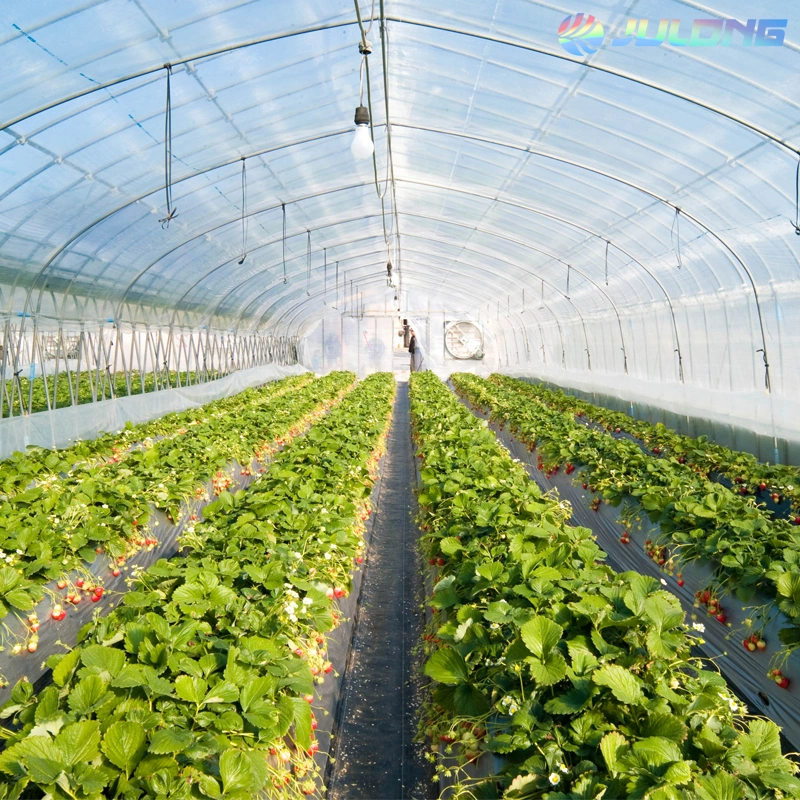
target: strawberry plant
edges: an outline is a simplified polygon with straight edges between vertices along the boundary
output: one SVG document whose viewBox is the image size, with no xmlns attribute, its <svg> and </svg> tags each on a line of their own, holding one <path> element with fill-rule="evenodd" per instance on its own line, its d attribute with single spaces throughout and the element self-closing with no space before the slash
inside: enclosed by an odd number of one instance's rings
<svg viewBox="0 0 800 800">
<path fill-rule="evenodd" d="M 144 423 L 136 424 L 128 423 L 120 432 L 102 434 L 91 440 L 78 441 L 70 447 L 56 451 L 31 445 L 24 453 L 18 452 L 0 462 L 0 494 L 7 497 L 29 488 L 34 481 L 53 479 L 82 463 L 119 463 L 129 456 L 132 449 L 151 439 L 162 439 L 186 435 L 194 426 L 210 420 L 236 414 L 250 404 L 262 402 L 268 398 L 303 386 L 313 378 L 310 372 L 299 376 L 287 378 L 258 388 L 250 388 L 231 397 L 220 399 L 199 407 L 171 413 Z"/>
<path fill-rule="evenodd" d="M 146 442 L 116 461 L 84 462 L 75 465 L 68 475 L 47 477 L 27 489 L 4 498 L 0 506 L 0 558 L 3 564 L 0 576 L 0 618 L 13 609 L 28 613 L 43 597 L 44 585 L 96 558 L 99 550 L 114 559 L 124 558 L 142 547 L 151 547 L 158 542 L 155 532 L 147 533 L 151 503 L 177 519 L 184 499 L 190 496 L 220 469 L 236 459 L 249 465 L 257 449 L 264 458 L 277 446 L 276 441 L 292 437 L 352 383 L 353 373 L 333 373 L 323 379 L 284 386 L 276 384 L 250 397 L 235 415 L 215 416 L 188 428 L 184 434 Z"/>
<path fill-rule="evenodd" d="M 752 495 L 762 502 L 769 498 L 776 504 L 787 498 L 795 512 L 800 511 L 800 472 L 797 467 L 759 462 L 754 455 L 731 449 L 709 441 L 707 436 L 691 437 L 679 434 L 660 423 L 654 424 L 578 399 L 558 390 L 549 389 L 541 385 L 519 382 L 518 388 L 553 409 L 573 414 L 579 419 L 595 423 L 609 432 L 625 432 L 637 438 L 655 454 L 670 458 L 714 480 L 721 479 L 743 495 Z M 791 513 L 792 524 L 800 524 L 800 518 Z M 491 376 L 494 381 L 509 381 L 499 376 Z"/>
<path fill-rule="evenodd" d="M 800 793 L 797 766 L 782 756 L 778 728 L 766 720 L 750 719 L 712 664 L 692 655 L 693 636 L 687 628 L 679 601 L 654 579 L 631 572 L 617 574 L 601 561 L 603 555 L 588 529 L 566 525 L 569 509 L 541 492 L 480 421 L 463 407 L 431 372 L 411 376 L 411 411 L 420 459 L 419 517 L 425 558 L 436 558 L 433 593 L 426 603 L 433 609 L 423 646 L 428 657 L 424 672 L 434 681 L 420 726 L 420 736 L 431 740 L 434 760 L 441 749 L 467 764 L 483 751 L 502 758 L 499 773 L 476 779 L 461 771 L 453 797 L 569 798 L 634 797 L 662 800 L 707 800 L 724 797 L 779 798 Z"/>
<path fill-rule="evenodd" d="M 766 618 L 781 611 L 788 623 L 780 635 L 786 653 L 800 646 L 800 538 L 790 522 L 775 518 L 750 500 L 672 459 L 657 457 L 646 452 L 634 441 L 613 438 L 606 430 L 581 425 L 571 414 L 553 410 L 529 394 L 528 384 L 496 375 L 490 382 L 470 375 L 455 375 L 451 378 L 458 391 L 474 404 L 490 409 L 493 418 L 507 422 L 516 436 L 539 452 L 544 468 L 551 470 L 568 461 L 581 466 L 580 479 L 615 506 L 627 499 L 634 500 L 653 523 L 659 523 L 663 537 L 649 548 L 661 567 L 675 569 L 683 562 L 702 561 L 712 567 L 715 592 L 733 594 L 739 602 L 752 602 L 758 590 L 770 600 L 757 612 Z"/>
<path fill-rule="evenodd" d="M 296 798 L 316 792 L 314 690 L 332 670 L 325 653 L 325 634 L 338 623 L 334 589 L 347 593 L 354 557 L 363 550 L 364 519 L 391 415 L 394 381 L 390 375 L 374 375 L 363 382 L 275 457 L 268 470 L 245 491 L 221 494 L 207 509 L 208 518 L 185 537 L 183 556 L 158 563 L 140 575 L 118 609 L 83 629 L 80 645 L 65 655 L 51 658 L 53 684 L 37 694 L 27 681 L 19 681 L 1 714 L 14 724 L 2 732 L 8 743 L 0 758 L 5 790 L 15 796 L 35 788 L 49 797 L 83 800 L 105 797 L 193 798 L 214 797 L 248 800 L 265 790 L 270 798 Z"/>
</svg>

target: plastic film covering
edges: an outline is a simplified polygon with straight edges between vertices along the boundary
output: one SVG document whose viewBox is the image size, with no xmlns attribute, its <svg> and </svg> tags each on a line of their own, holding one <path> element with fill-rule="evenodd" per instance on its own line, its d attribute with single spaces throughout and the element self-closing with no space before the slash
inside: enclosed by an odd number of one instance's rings
<svg viewBox="0 0 800 800">
<path fill-rule="evenodd" d="M 267 365 L 239 371 L 213 381 L 169 390 L 118 398 L 97 404 L 89 404 L 46 411 L 28 416 L 0 420 L 0 458 L 6 458 L 16 451 L 23 451 L 31 444 L 47 448 L 67 448 L 78 440 L 93 439 L 101 433 L 121 430 L 127 422 L 138 423 L 207 403 L 242 392 L 246 389 L 308 371 L 302 366 Z"/>
<path fill-rule="evenodd" d="M 31 315 L 36 325 L 100 321 L 308 336 L 306 364 L 322 367 L 322 346 L 339 318 L 341 358 L 374 316 L 426 317 L 432 340 L 421 344 L 436 365 L 438 316 L 479 320 L 486 330 L 486 363 L 563 383 L 608 387 L 718 414 L 800 436 L 800 360 L 797 198 L 799 40 L 790 0 L 754 5 L 731 0 L 720 10 L 687 2 L 599 0 L 591 7 L 605 35 L 561 45 L 558 30 L 574 10 L 558 4 L 517 0 L 361 1 L 359 9 L 372 49 L 362 97 L 372 108 L 376 161 L 354 161 L 349 149 L 360 85 L 359 29 L 355 4 L 342 1 L 282 4 L 219 0 L 208 3 L 105 0 L 28 3 L 12 0 L 0 10 L 0 64 L 15 77 L 0 88 L 0 307 L 9 319 Z M 356 369 L 376 358 L 357 346 Z"/>
</svg>

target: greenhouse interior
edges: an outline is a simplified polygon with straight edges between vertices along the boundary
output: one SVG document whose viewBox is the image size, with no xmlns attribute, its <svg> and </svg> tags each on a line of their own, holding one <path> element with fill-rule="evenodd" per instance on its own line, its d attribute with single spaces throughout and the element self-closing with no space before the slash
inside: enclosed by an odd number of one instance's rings
<svg viewBox="0 0 800 800">
<path fill-rule="evenodd" d="M 800 797 L 800 40 L 794 1 L 598 0 L 582 8 L 540 0 L 305 0 L 46 0 L 5 0 L 0 13 L 0 517 L 0 800 L 202 799 L 463 800 L 780 800 Z"/>
</svg>

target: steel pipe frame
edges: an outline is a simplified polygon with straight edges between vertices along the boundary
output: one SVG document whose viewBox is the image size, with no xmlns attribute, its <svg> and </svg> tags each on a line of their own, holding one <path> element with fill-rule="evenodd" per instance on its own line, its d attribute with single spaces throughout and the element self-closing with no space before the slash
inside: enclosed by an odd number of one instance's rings
<svg viewBox="0 0 800 800">
<path fill-rule="evenodd" d="M 238 331 L 238 327 L 242 318 L 248 309 L 266 294 L 283 284 L 282 280 L 272 284 L 243 307 L 236 319 L 234 330 Z M 556 292 L 564 297 L 572 305 L 581 321 L 588 351 L 588 337 L 586 333 L 584 318 L 580 311 L 573 301 L 554 285 L 540 276 L 536 276 L 538 280 L 542 280 Z M 486 272 L 493 278 L 504 278 L 503 273 L 499 273 L 484 266 L 471 264 L 469 268 L 482 272 Z M 339 262 L 360 258 L 371 257 L 377 254 L 383 250 L 373 250 L 373 251 L 344 259 L 340 259 Z M 563 351 L 563 337 L 557 315 L 552 310 L 549 304 L 545 303 L 548 310 L 555 320 L 558 327 Z M 441 244 L 441 241 L 430 237 L 416 236 L 412 234 L 404 234 L 409 237 Z M 348 245 L 377 238 L 381 234 L 376 234 L 372 236 L 354 240 L 343 244 Z M 461 277 L 463 275 L 455 270 L 449 270 L 437 266 L 437 271 Z M 504 263 L 518 266 L 515 262 L 495 256 L 488 256 Z M 465 248 L 459 244 L 462 248 L 481 256 L 487 255 L 471 248 Z M 258 329 L 263 322 L 265 314 L 263 313 L 254 329 Z M 287 296 L 289 292 L 276 299 L 275 303 L 279 302 L 282 297 Z M 422 251 L 409 250 L 409 252 L 416 253 Z M 372 264 L 366 268 L 372 268 Z M 384 277 L 382 273 L 380 277 Z"/>
<path fill-rule="evenodd" d="M 750 285 L 754 297 L 766 369 L 766 388 L 770 392 L 770 384 L 765 333 L 759 295 L 753 275 L 742 259 L 729 243 L 712 228 L 704 223 L 691 213 L 664 197 L 642 186 L 595 168 L 587 166 L 566 158 L 507 143 L 463 133 L 431 128 L 397 124 L 396 127 L 440 133 L 470 140 L 484 144 L 497 146 L 527 153 L 534 156 L 570 165 L 625 185 L 638 191 L 671 208 L 677 213 L 681 214 L 700 228 L 708 232 L 733 258 L 743 271 Z"/>
<path fill-rule="evenodd" d="M 493 35 L 468 30 L 450 25 L 446 26 L 390 15 L 382 14 L 382 21 L 461 36 L 517 49 L 580 66 L 586 69 L 610 75 L 692 104 L 741 126 L 798 156 L 800 151 L 782 138 L 759 126 L 729 112 L 693 98 L 685 94 L 621 71 L 584 61 L 567 55 Z M 357 18 L 327 23 L 275 34 L 213 49 L 168 62 L 172 67 L 208 59 L 258 45 L 323 31 L 353 26 L 357 26 Z M 5 121 L 0 127 L 3 130 L 40 113 L 80 98 L 138 78 L 159 73 L 165 66 L 162 62 L 155 66 L 140 70 L 104 83 L 96 83 L 82 90 Z"/>
<path fill-rule="evenodd" d="M 547 309 L 555 322 L 558 330 L 562 353 L 562 365 L 565 359 L 563 333 L 558 316 L 551 309 L 549 303 L 542 301 L 544 305 Z M 264 322 L 267 315 L 272 309 L 276 305 L 289 297 L 289 293 L 283 293 L 274 300 L 261 315 L 255 327 L 256 330 Z M 282 285 L 282 280 L 272 284 L 252 300 L 244 310 L 265 295 Z M 343 260 L 352 260 L 356 258 L 371 258 L 382 252 L 382 247 L 359 255 L 350 257 Z M 479 271 L 483 271 L 488 272 L 494 276 L 503 277 L 503 276 L 485 267 L 472 265 L 473 268 Z M 544 345 L 543 330 L 537 316 L 531 311 L 532 315 L 536 321 L 539 328 L 540 336 Z M 453 275 L 461 275 L 454 270 L 439 268 L 440 270 Z M 372 239 L 379 238 L 380 234 L 375 235 L 367 238 Z M 359 278 L 359 286 L 363 285 L 364 278 Z M 374 278 L 384 279 L 382 273 Z M 366 265 L 366 269 L 372 269 L 373 265 Z M 488 293 L 481 293 L 483 297 L 489 297 Z M 434 283 L 434 288 L 440 288 L 440 285 Z M 474 293 L 466 295 L 474 299 Z M 298 289 L 294 289 L 291 291 L 298 291 L 302 292 L 302 288 Z M 420 251 L 408 251 L 416 253 Z M 557 288 L 555 290 L 562 294 Z M 581 315 L 581 320 L 583 325 L 583 319 Z M 319 292 L 314 296 L 319 296 Z M 523 332 L 525 329 L 523 322 Z M 581 314 L 576 307 L 579 315 Z M 438 242 L 438 240 L 429 240 Z M 586 333 L 584 325 L 584 334 Z"/>
<path fill-rule="evenodd" d="M 303 305 L 314 300 L 320 296 L 322 292 L 318 292 L 310 297 L 302 298 L 288 309 L 284 310 L 278 318 L 278 325 L 282 321 L 287 314 L 294 314 L 287 324 L 287 332 L 298 316 Z M 367 278 L 365 282 L 362 282 L 363 285 L 382 280 L 383 276 L 377 275 L 370 278 Z M 425 283 L 432 283 L 432 279 L 422 277 L 420 284 L 424 286 Z M 462 291 L 457 291 L 456 294 L 461 294 L 466 297 L 472 297 L 471 293 L 464 295 Z M 511 317 L 504 312 L 503 316 L 507 318 L 511 324 Z M 298 332 L 295 336 L 299 336 L 300 329 L 305 320 L 298 326 Z M 501 326 L 500 331 L 501 332 L 505 341 L 505 331 Z M 414 281 L 418 280 L 421 277 L 417 275 Z M 562 360 L 563 358 L 563 343 L 562 345 Z M 276 300 L 272 305 L 280 301 Z M 268 313 L 272 306 L 270 307 L 266 313 Z M 285 295 L 280 299 L 285 299 Z M 546 359 L 544 359 L 544 363 L 546 363 Z M 375 251 L 376 253 L 381 251 Z M 544 340 L 543 343 L 544 348 Z"/>
<path fill-rule="evenodd" d="M 510 149 L 562 163 L 582 169 L 622 184 L 642 193 L 661 203 L 681 213 L 699 227 L 705 230 L 729 252 L 744 271 L 749 281 L 754 295 L 766 368 L 766 382 L 769 390 L 769 374 L 768 370 L 766 341 L 759 298 L 754 279 L 743 261 L 724 239 L 711 228 L 692 215 L 665 198 L 639 185 L 612 175 L 596 168 L 590 167 L 568 159 L 536 151 L 532 149 L 482 137 L 434 128 L 425 128 L 417 126 L 398 124 L 396 127 L 414 130 L 422 130 L 439 134 L 455 136 L 487 145 Z M 656 280 L 669 303 L 672 316 L 678 354 L 679 368 L 679 378 L 683 383 L 682 355 L 671 301 L 666 290 L 649 270 L 645 270 Z M 28 300 L 35 284 L 43 273 L 52 263 L 55 258 L 73 242 L 94 226 L 98 221 L 79 233 L 69 242 L 61 247 L 60 251 L 53 255 L 34 279 L 26 299 L 26 312 Z M 162 259 L 187 243 L 231 223 L 223 223 L 178 245 L 165 253 L 136 276 L 136 280 L 145 273 Z M 322 135 L 308 139 L 300 140 L 299 145 L 330 137 L 351 132 L 347 130 Z M 187 180 L 201 174 L 239 162 L 242 158 L 240 157 L 182 179 Z M 295 143 L 288 143 L 255 153 L 244 158 L 249 158 L 282 149 L 294 146 Z M 126 204 L 119 209 L 126 207 L 161 189 L 157 189 Z M 128 292 L 135 280 L 126 289 L 125 295 L 119 302 L 118 309 L 123 305 Z M 40 309 L 42 293 L 46 288 L 46 284 L 40 290 L 37 313 Z M 290 202 L 299 202 L 306 199 L 310 199 L 317 194 L 301 198 Z M 73 277 L 68 292 L 75 280 L 80 274 L 79 270 Z M 114 211 L 104 216 L 101 221 L 113 215 Z M 636 259 L 632 259 L 638 264 L 644 268 L 643 264 Z M 273 210 L 277 207 L 272 207 L 264 211 Z M 66 301 L 66 296 L 62 304 L 62 308 Z M 369 185 L 369 181 L 361 185 Z M 613 246 L 625 252 L 616 245 Z M 254 212 L 254 215 L 262 212 Z"/>
<path fill-rule="evenodd" d="M 726 241 L 710 227 L 691 214 L 665 198 L 639 185 L 593 167 L 587 166 L 566 158 L 556 156 L 505 142 L 457 132 L 434 128 L 397 124 L 396 127 L 414 130 L 419 130 L 462 138 L 479 143 L 514 150 L 572 166 L 614 181 L 640 192 L 665 205 L 681 213 L 699 227 L 705 230 L 729 252 L 744 271 L 749 281 L 754 295 L 762 340 L 762 346 L 766 351 L 766 344 L 759 298 L 755 283 L 751 273 L 742 260 Z M 125 204 L 77 234 L 49 259 L 32 283 L 29 294 L 45 270 L 52 264 L 53 260 L 71 244 L 91 228 L 119 211 L 160 190 L 160 188 Z M 351 132 L 347 131 L 341 131 L 278 146 L 255 152 L 244 158 L 252 158 L 266 153 Z M 137 274 L 137 279 L 145 273 L 163 258 L 174 252 L 185 244 L 232 223 L 223 223 L 191 238 L 169 250 L 149 265 L 144 271 Z M 202 174 L 240 162 L 240 157 L 181 179 L 177 183 L 185 181 Z M 291 203 L 300 202 L 321 195 L 315 194 L 292 200 Z M 36 312 L 40 310 L 42 293 L 46 288 L 46 284 L 41 288 Z M 131 287 L 130 283 L 123 298 L 119 302 L 119 308 L 124 304 L 127 292 Z M 73 277 L 68 292 L 80 274 L 80 269 Z M 273 206 L 263 211 L 274 210 L 278 206 Z M 665 287 L 661 286 L 662 292 L 666 293 Z M 370 185 L 369 181 L 361 185 Z M 344 190 L 353 187 L 343 187 Z M 62 307 L 66 302 L 66 295 Z M 253 212 L 254 215 L 262 212 Z"/>
<path fill-rule="evenodd" d="M 796 154 L 800 153 L 779 137 L 762 128 L 733 115 L 680 93 L 624 73 L 573 59 L 532 46 L 510 40 L 453 27 L 389 16 L 381 13 L 382 27 L 388 21 L 474 38 L 563 60 L 572 63 L 579 63 L 586 68 L 604 72 L 691 103 L 740 125 Z M 354 20 L 311 27 L 249 41 L 199 54 L 172 62 L 174 64 L 186 64 L 252 46 L 291 37 L 324 30 L 352 25 Z M 50 104 L 13 120 L 3 127 L 7 127 L 45 110 L 114 85 L 150 74 L 154 74 L 163 69 L 162 65 L 96 86 Z M 763 343 L 767 390 L 770 391 L 769 368 L 760 305 L 756 296 L 757 308 Z M 747 272 L 753 291 L 757 294 L 754 280 L 741 259 L 723 240 L 708 229 Z M 689 215 L 684 214 L 698 225 L 703 225 Z"/>
<path fill-rule="evenodd" d="M 619 311 L 614 301 L 606 291 L 581 270 L 552 254 L 517 239 L 455 221 L 418 214 L 400 212 L 405 216 L 422 219 L 440 224 L 452 225 L 511 242 L 519 246 L 547 256 L 551 259 L 563 264 L 567 269 L 572 269 L 596 288 L 611 305 L 617 319 L 622 348 L 625 372 L 627 373 L 627 351 L 624 338 Z M 211 271 L 196 281 L 183 295 L 182 300 L 209 275 L 235 260 L 235 257 L 215 267 Z M 363 218 L 356 217 L 334 223 L 330 223 L 315 229 L 316 231 L 342 224 L 348 224 L 359 220 L 380 217 L 380 213 Z M 239 284 L 223 296 L 209 315 L 209 322 L 218 312 L 219 308 L 229 296 L 244 284 Z M 554 290 L 563 294 L 560 289 L 535 271 L 529 271 L 534 277 L 545 282 Z M 275 239 L 251 250 L 248 254 L 255 252 L 260 249 L 271 246 L 281 241 L 281 239 Z M 325 247 L 331 249 L 342 246 L 342 242 Z M 291 260 L 297 260 L 305 256 L 294 256 Z M 299 236 L 304 234 L 298 232 L 292 236 Z M 523 272 L 528 272 L 528 268 L 522 267 Z M 264 269 L 264 271 L 272 267 L 274 263 Z M 257 277 L 259 273 L 246 280 Z"/>
<path fill-rule="evenodd" d="M 552 220 L 561 222 L 563 224 L 567 224 L 600 238 L 599 234 L 593 233 L 587 229 L 570 221 L 538 210 L 531 207 L 505 200 L 501 200 L 472 192 L 466 192 L 466 190 L 458 189 L 457 191 L 477 196 L 497 202 L 500 202 L 514 206 L 530 212 L 540 214 Z M 617 245 L 613 245 L 618 249 L 625 254 L 634 262 L 643 268 L 648 275 L 658 284 L 665 296 L 669 305 L 673 323 L 673 327 L 676 338 L 676 342 L 679 345 L 678 333 L 670 297 L 663 286 L 647 268 L 622 248 Z M 213 230 L 217 230 L 228 225 L 233 224 L 238 220 L 233 220 L 228 222 L 223 223 L 194 236 L 192 239 L 186 240 L 173 248 L 167 254 L 173 252 L 187 243 L 187 242 L 196 240 L 206 235 Z M 369 181 L 364 183 L 345 187 L 338 187 L 334 189 L 300 198 L 292 202 L 299 202 L 305 199 L 309 199 L 338 191 L 343 191 L 367 185 L 369 185 Z M 155 262 L 154 262 L 142 271 L 138 272 L 136 279 L 129 284 L 122 298 L 119 302 L 118 309 L 124 304 L 127 294 L 138 278 L 147 271 L 165 255 L 163 255 Z M 265 213 L 269 211 L 274 210 L 280 206 L 273 206 L 271 207 L 254 212 L 247 216 L 254 216 L 260 213 Z M 424 183 L 423 185 L 442 189 L 447 187 L 438 186 L 434 184 Z M 422 182 L 406 181 L 404 182 L 420 184 Z M 680 348 L 678 345 L 679 358 L 680 364 Z M 455 190 L 452 186 L 448 188 Z M 682 367 L 680 373 L 682 378 Z M 248 280 L 252 279 L 252 275 Z M 604 239 L 602 241 L 609 241 Z"/>
<path fill-rule="evenodd" d="M 428 182 L 408 181 L 404 179 L 398 179 L 398 183 L 407 183 L 455 191 L 501 203 L 544 216 L 549 219 L 570 225 L 603 241 L 608 242 L 643 269 L 660 288 L 669 306 L 680 364 L 682 359 L 675 315 L 670 296 L 665 287 L 646 266 L 620 246 L 585 227 L 526 205 L 452 187 L 446 187 Z M 175 246 L 139 272 L 126 289 L 118 305 L 118 310 L 123 305 L 128 293 L 137 280 L 162 259 L 186 244 L 201 238 L 214 231 L 240 221 L 241 215 L 235 219 L 216 225 Z M 290 202 L 295 203 L 340 191 L 345 191 L 370 185 L 370 181 L 320 192 L 297 198 Z M 276 205 L 252 212 L 246 216 L 250 217 L 276 210 L 281 205 Z M 682 367 L 679 367 L 679 377 L 682 383 Z"/>
<path fill-rule="evenodd" d="M 250 307 L 257 303 L 264 295 L 268 294 L 284 284 L 282 278 L 273 283 L 249 301 L 247 305 L 242 307 L 232 330 L 238 332 L 242 318 Z M 372 259 L 383 252 L 383 248 L 379 247 L 338 260 L 340 264 L 357 259 Z M 382 234 L 378 232 L 370 236 L 350 240 L 342 244 L 348 246 L 362 242 L 370 241 L 381 238 Z M 298 291 L 302 292 L 304 288 L 293 285 L 291 289 L 279 295 L 270 307 L 288 296 L 293 292 Z M 505 277 L 501 274 L 482 266 L 475 266 L 475 270 L 488 272 L 494 277 Z M 375 269 L 374 262 L 355 269 L 366 269 L 371 270 Z M 252 330 L 258 330 L 266 313 L 265 311 L 259 319 L 258 323 Z M 414 237 L 438 243 L 440 241 L 427 237 Z M 555 320 L 558 316 L 551 310 L 548 303 L 548 309 Z M 378 277 L 385 280 L 385 275 L 382 271 Z M 452 270 L 446 270 L 450 274 L 459 274 Z M 358 284 L 361 285 L 364 276 L 358 279 Z M 261 277 L 261 273 L 250 277 L 252 278 Z M 351 282 L 355 282 L 357 278 L 351 278 Z M 479 254 L 481 251 L 471 251 Z M 302 277 L 300 272 L 297 277 Z M 323 288 L 323 294 L 327 291 Z M 298 255 L 298 259 L 303 257 Z"/>
</svg>

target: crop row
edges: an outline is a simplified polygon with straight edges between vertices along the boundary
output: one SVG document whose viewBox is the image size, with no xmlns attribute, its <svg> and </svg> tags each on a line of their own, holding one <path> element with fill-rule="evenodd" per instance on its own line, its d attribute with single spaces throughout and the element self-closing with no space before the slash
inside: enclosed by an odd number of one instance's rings
<svg viewBox="0 0 800 800">
<path fill-rule="evenodd" d="M 3 394 L 0 417 L 38 412 L 50 409 L 139 394 L 189 385 L 197 382 L 197 373 L 190 371 L 162 373 L 158 381 L 152 373 L 131 372 L 129 390 L 126 375 L 120 373 L 112 378 L 101 371 L 96 375 L 85 371 L 71 373 L 71 377 L 61 374 L 55 387 L 57 401 L 53 404 L 53 392 L 54 380 L 51 376 L 46 383 L 42 376 L 33 379 L 32 384 L 29 378 L 10 379 L 6 381 L 7 396 Z M 206 379 L 220 377 L 216 375 L 209 375 Z M 8 403 L 13 394 L 13 404 Z"/>
<path fill-rule="evenodd" d="M 117 432 L 104 433 L 92 439 L 79 441 L 69 447 L 57 450 L 30 445 L 24 453 L 18 452 L 0 462 L 0 491 L 5 498 L 28 488 L 32 482 L 56 477 L 73 469 L 78 465 L 87 464 L 95 465 L 105 461 L 121 462 L 137 444 L 146 443 L 151 439 L 182 435 L 192 426 L 239 412 L 243 407 L 261 403 L 276 392 L 282 392 L 305 385 L 313 378 L 312 372 L 248 389 L 235 395 L 182 411 L 174 412 L 139 424 L 127 423 L 123 429 Z"/>
<path fill-rule="evenodd" d="M 206 492 L 205 483 L 213 478 L 215 492 L 219 493 L 231 483 L 225 471 L 232 460 L 239 460 L 248 470 L 253 457 L 263 459 L 310 416 L 329 403 L 353 382 L 353 373 L 335 373 L 301 386 L 274 384 L 256 395 L 235 414 L 217 415 L 195 425 L 179 429 L 179 435 L 145 442 L 144 446 L 133 449 L 120 462 L 93 462 L 74 467 L 67 476 L 53 476 L 20 493 L 5 498 L 0 506 L 0 555 L 5 563 L 0 568 L 0 616 L 12 609 L 27 613 L 42 599 L 45 583 L 59 579 L 67 591 L 67 573 L 93 561 L 100 552 L 110 558 L 109 569 L 114 569 L 139 549 L 158 545 L 157 532 L 149 523 L 151 503 L 176 518 L 182 499 Z"/>
<path fill-rule="evenodd" d="M 334 667 L 326 661 L 325 634 L 339 623 L 335 599 L 348 593 L 353 565 L 362 560 L 364 520 L 369 512 L 369 496 L 386 436 L 395 384 L 390 375 L 373 375 L 349 393 L 306 433 L 277 454 L 266 473 L 235 496 L 225 492 L 205 509 L 208 518 L 183 538 L 184 556 L 159 562 L 138 577 L 120 607 L 84 630 L 82 644 L 65 655 L 49 659 L 54 683 L 36 695 L 28 682 L 20 681 L 1 714 L 13 724 L 2 733 L 9 741 L 0 757 L 1 797 L 16 797 L 24 788 L 35 786 L 52 798 L 80 800 L 107 798 L 216 798 L 250 800 L 267 787 L 270 797 L 297 797 L 315 792 L 313 689 Z"/>
<path fill-rule="evenodd" d="M 614 411 L 571 396 L 561 391 L 549 389 L 539 384 L 526 384 L 526 393 L 550 407 L 603 426 L 608 431 L 625 432 L 639 439 L 655 454 L 675 458 L 678 462 L 698 470 L 707 477 L 725 476 L 741 494 L 765 501 L 769 497 L 775 504 L 787 498 L 795 512 L 800 512 L 800 473 L 796 467 L 759 462 L 754 455 L 713 443 L 705 435 L 696 438 L 679 434 L 660 423 L 654 425 L 642 420 L 638 420 L 623 412 Z M 492 379 L 500 382 L 510 380 L 496 374 Z M 800 525 L 800 516 L 792 517 Z"/>
<path fill-rule="evenodd" d="M 680 564 L 698 560 L 711 566 L 713 577 L 706 589 L 711 597 L 732 592 L 742 602 L 751 602 L 757 590 L 771 598 L 770 605 L 751 611 L 757 617 L 767 618 L 779 608 L 789 623 L 779 635 L 787 651 L 800 644 L 800 536 L 786 520 L 773 519 L 770 514 L 729 489 L 704 477 L 687 465 L 644 452 L 634 441 L 613 438 L 608 432 L 577 423 L 572 414 L 555 411 L 528 394 L 528 383 L 501 378 L 490 381 L 461 374 L 452 377 L 455 388 L 473 403 L 490 410 L 493 418 L 509 425 L 520 440 L 537 449 L 541 457 L 540 468 L 550 471 L 564 466 L 568 473 L 580 466 L 579 480 L 615 506 L 630 497 L 662 531 L 652 546 L 661 548 L 659 562 L 667 569 L 680 571 Z"/>
<path fill-rule="evenodd" d="M 632 572 L 618 574 L 600 561 L 604 556 L 588 529 L 566 525 L 569 507 L 542 494 L 486 428 L 429 372 L 411 377 L 411 411 L 421 468 L 419 497 L 423 552 L 438 573 L 429 603 L 433 612 L 425 637 L 426 673 L 435 683 L 419 731 L 432 740 L 434 754 L 443 744 L 465 764 L 487 751 L 503 757 L 500 773 L 484 778 L 460 778 L 455 796 L 570 800 L 574 798 L 651 798 L 655 800 L 732 800 L 777 798 L 800 793 L 795 764 L 782 757 L 778 727 L 768 720 L 749 718 L 714 667 L 690 654 L 696 635 L 687 628 L 679 601 L 655 579 Z"/>
</svg>

